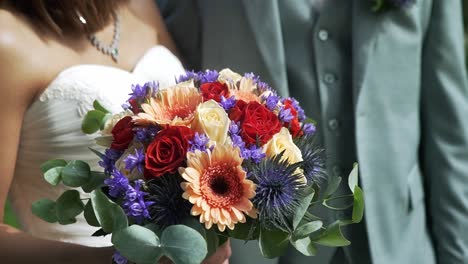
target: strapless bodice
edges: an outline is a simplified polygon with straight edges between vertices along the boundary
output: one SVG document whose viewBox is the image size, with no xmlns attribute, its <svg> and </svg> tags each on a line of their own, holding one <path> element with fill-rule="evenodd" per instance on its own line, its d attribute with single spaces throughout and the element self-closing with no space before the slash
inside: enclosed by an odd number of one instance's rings
<svg viewBox="0 0 468 264">
<path fill-rule="evenodd" d="M 127 71 L 112 67 L 99 65 L 77 65 L 62 71 L 29 108 L 25 113 L 21 133 L 14 176 L 11 186 L 9 196 L 14 211 L 24 231 L 38 237 L 92 246 L 110 246 L 110 237 L 90 237 L 97 229 L 89 226 L 81 215 L 77 219 L 77 223 L 65 226 L 47 223 L 32 215 L 30 207 L 33 202 L 42 198 L 49 198 L 54 200 L 64 191 L 63 187 L 51 187 L 43 178 L 39 165 L 50 159 L 83 160 L 89 163 L 93 169 L 97 169 L 98 158 L 87 148 L 95 146 L 94 135 L 86 135 L 81 132 L 81 122 L 87 111 L 92 109 L 93 101 L 97 99 L 108 109 L 116 113 L 122 111 L 121 105 L 128 99 L 132 84 L 143 84 L 149 81 L 158 80 L 161 88 L 175 83 L 175 78 L 184 72 L 183 68 L 179 60 L 168 50 L 162 46 L 156 46 L 148 51 L 141 59 L 131 73 Z"/>
</svg>

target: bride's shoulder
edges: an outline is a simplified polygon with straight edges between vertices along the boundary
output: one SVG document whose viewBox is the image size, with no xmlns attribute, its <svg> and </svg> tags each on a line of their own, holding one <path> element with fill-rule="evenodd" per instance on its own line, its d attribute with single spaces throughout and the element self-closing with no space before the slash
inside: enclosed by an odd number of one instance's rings
<svg viewBox="0 0 468 264">
<path fill-rule="evenodd" d="M 39 56 L 34 56 L 34 52 L 39 52 L 35 48 L 38 42 L 33 31 L 33 29 L 29 28 L 26 21 L 12 13 L 0 8 L 0 60 L 1 64 L 0 71 L 0 94 L 4 99 L 5 94 L 15 93 L 19 95 L 24 95 L 25 98 L 29 97 L 34 91 L 35 85 L 36 87 L 40 78 Z"/>
</svg>

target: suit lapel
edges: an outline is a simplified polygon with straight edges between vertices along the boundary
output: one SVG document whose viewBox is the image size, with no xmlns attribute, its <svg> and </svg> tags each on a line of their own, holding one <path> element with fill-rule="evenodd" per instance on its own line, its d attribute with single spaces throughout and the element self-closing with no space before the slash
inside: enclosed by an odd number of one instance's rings
<svg viewBox="0 0 468 264">
<path fill-rule="evenodd" d="M 242 1 L 246 15 L 262 59 L 273 82 L 272 84 L 277 91 L 285 97 L 288 93 L 284 48 L 277 0 L 269 0 L 268 4 L 265 4 L 265 1 L 256 1 L 244 0 Z"/>
<path fill-rule="evenodd" d="M 356 105 L 358 101 L 358 97 L 363 86 L 369 64 L 369 60 L 375 48 L 376 30 L 379 20 L 375 17 L 379 15 L 371 11 L 369 1 L 359 0 L 353 0 L 352 42 L 353 62 L 353 96 L 354 104 Z"/>
</svg>

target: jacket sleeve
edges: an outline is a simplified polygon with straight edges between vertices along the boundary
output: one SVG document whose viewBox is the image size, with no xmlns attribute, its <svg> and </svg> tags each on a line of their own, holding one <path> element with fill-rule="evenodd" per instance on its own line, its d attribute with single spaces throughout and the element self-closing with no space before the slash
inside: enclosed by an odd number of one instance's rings
<svg viewBox="0 0 468 264">
<path fill-rule="evenodd" d="M 200 70 L 201 66 L 201 20 L 198 5 L 198 1 L 194 0 L 155 0 L 155 1 L 159 8 L 166 25 L 181 54 L 185 67 L 190 70 Z"/>
<path fill-rule="evenodd" d="M 421 104 L 422 130 L 423 138 L 421 152 L 424 172 L 427 177 L 429 221 L 437 257 L 439 263 L 465 263 L 468 259 L 468 86 L 464 59 L 465 55 L 463 45 L 462 5 L 460 0 L 434 0 L 428 29 L 424 41 L 422 67 L 422 100 Z"/>
</svg>

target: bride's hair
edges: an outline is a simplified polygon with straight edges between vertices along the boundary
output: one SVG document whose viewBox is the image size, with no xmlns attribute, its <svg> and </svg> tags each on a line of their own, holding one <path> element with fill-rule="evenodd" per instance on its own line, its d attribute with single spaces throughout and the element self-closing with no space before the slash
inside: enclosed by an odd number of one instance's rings
<svg viewBox="0 0 468 264">
<path fill-rule="evenodd" d="M 119 5 L 129 0 L 13 0 L 8 2 L 19 11 L 23 13 L 35 22 L 39 22 L 41 26 L 44 26 L 59 34 L 66 32 L 81 32 L 92 33 L 101 29 L 111 21 L 114 14 Z M 86 24 L 83 24 L 80 20 L 80 16 L 86 20 Z"/>
</svg>

